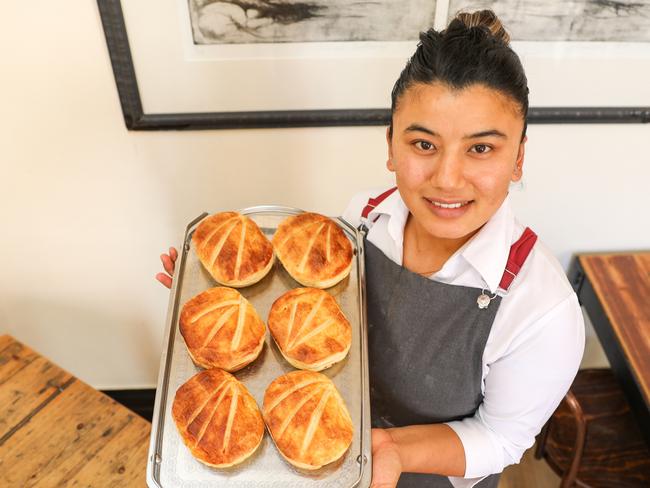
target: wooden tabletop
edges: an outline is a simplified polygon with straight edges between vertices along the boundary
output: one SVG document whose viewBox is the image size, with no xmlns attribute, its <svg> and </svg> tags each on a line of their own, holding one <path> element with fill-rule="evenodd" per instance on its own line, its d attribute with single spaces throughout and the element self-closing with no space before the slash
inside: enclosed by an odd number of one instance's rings
<svg viewBox="0 0 650 488">
<path fill-rule="evenodd" d="M 55 486 L 80 487 L 146 487 L 146 460 L 151 425 L 147 421 L 76 378 L 8 335 L 2 335 L 0 339 L 0 487 L 51 487 Z"/>
<path fill-rule="evenodd" d="M 591 283 L 610 323 L 614 333 L 635 376 L 646 403 L 650 408 L 650 251 L 641 253 L 580 255 L 579 259 L 587 278 Z"/>
<path fill-rule="evenodd" d="M 581 304 L 586 311 L 616 377 L 625 395 L 646 442 L 650 447 L 650 250 L 639 252 L 595 253 L 578 255 L 572 262 L 568 275 Z"/>
</svg>

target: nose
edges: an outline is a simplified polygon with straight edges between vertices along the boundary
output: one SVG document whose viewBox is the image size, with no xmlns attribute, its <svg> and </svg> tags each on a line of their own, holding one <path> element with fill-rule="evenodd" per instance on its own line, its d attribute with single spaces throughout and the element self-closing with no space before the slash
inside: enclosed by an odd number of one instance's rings
<svg viewBox="0 0 650 488">
<path fill-rule="evenodd" d="M 441 153 L 435 162 L 430 180 L 433 186 L 442 190 L 455 190 L 461 188 L 464 183 L 464 171 L 462 158 L 449 151 L 446 151 Z"/>
</svg>

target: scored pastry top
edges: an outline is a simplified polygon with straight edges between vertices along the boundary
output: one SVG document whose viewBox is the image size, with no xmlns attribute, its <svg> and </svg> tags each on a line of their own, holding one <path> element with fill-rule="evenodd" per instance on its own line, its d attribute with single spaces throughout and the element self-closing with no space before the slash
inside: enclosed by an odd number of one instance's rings
<svg viewBox="0 0 650 488">
<path fill-rule="evenodd" d="M 200 372 L 191 378 L 177 390 L 172 407 L 172 416 L 184 442 L 194 456 L 201 461 L 214 467 L 227 467 L 242 461 L 252 454 L 261 442 L 264 432 L 264 423 L 258 407 L 254 399 L 242 383 L 227 372 L 215 368 Z"/>
<path fill-rule="evenodd" d="M 292 464 L 305 469 L 317 469 L 340 458 L 351 445 L 354 432 L 352 421 L 345 404 L 334 383 L 326 376 L 321 373 L 309 371 L 294 371 L 277 378 L 266 389 L 263 407 L 263 416 L 275 443 L 282 455 Z"/>
<path fill-rule="evenodd" d="M 179 327 L 192 359 L 199 365 L 205 368 L 218 367 L 231 372 L 242 368 L 251 362 L 259 355 L 264 343 L 266 327 L 251 303 L 235 289 L 224 287 L 213 287 L 197 295 L 184 304 L 180 314 Z"/>
<path fill-rule="evenodd" d="M 274 261 L 273 246 L 253 220 L 236 212 L 222 212 L 207 217 L 201 222 L 192 235 L 192 241 L 201 263 L 217 282 L 224 285 L 238 287 L 247 286 L 261 280 L 271 268 Z"/>
<path fill-rule="evenodd" d="M 340 227 L 331 219 L 320 214 L 308 212 L 289 217 L 280 223 L 272 240 L 275 252 L 287 271 L 295 280 L 304 285 L 319 288 L 326 288 L 334 285 L 345 278 L 351 270 L 353 255 L 352 245 Z"/>
<path fill-rule="evenodd" d="M 334 298 L 328 292 L 315 288 L 298 288 L 286 292 L 274 302 L 269 313 L 268 325 L 274 339 L 285 358 L 295 367 L 319 371 L 343 359 L 350 349 L 352 338 L 351 326 Z"/>
</svg>

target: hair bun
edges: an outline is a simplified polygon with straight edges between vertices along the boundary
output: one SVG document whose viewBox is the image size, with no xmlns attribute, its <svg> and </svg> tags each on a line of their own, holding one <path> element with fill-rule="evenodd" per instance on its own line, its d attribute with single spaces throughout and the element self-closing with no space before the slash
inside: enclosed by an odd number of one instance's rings
<svg viewBox="0 0 650 488">
<path fill-rule="evenodd" d="M 494 12 L 488 9 L 472 12 L 460 12 L 456 14 L 455 19 L 459 21 L 468 28 L 477 27 L 482 27 L 486 29 L 498 40 L 508 45 L 510 41 L 510 37 L 503 26 L 501 22 Z"/>
</svg>

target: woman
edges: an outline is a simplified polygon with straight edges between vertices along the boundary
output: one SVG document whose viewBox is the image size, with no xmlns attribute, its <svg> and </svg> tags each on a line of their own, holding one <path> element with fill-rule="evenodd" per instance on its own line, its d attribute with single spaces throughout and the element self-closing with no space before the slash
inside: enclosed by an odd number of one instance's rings
<svg viewBox="0 0 650 488">
<path fill-rule="evenodd" d="M 373 487 L 497 487 L 499 474 L 509 464 L 517 463 L 567 391 L 578 368 L 584 347 L 584 327 L 578 302 L 556 258 L 537 240 L 534 233 L 517 222 L 508 203 L 509 184 L 521 180 L 525 149 L 528 90 L 524 71 L 499 20 L 490 10 L 458 15 L 444 31 L 421 33 L 419 46 L 400 76 L 392 92 L 392 120 L 387 132 L 388 169 L 396 174 L 396 189 L 358 194 L 349 204 L 343 216 L 365 232 L 372 418 Z M 172 275 L 175 251 L 161 257 L 166 270 Z M 168 286 L 172 279 L 160 273 L 157 278 Z"/>
</svg>

